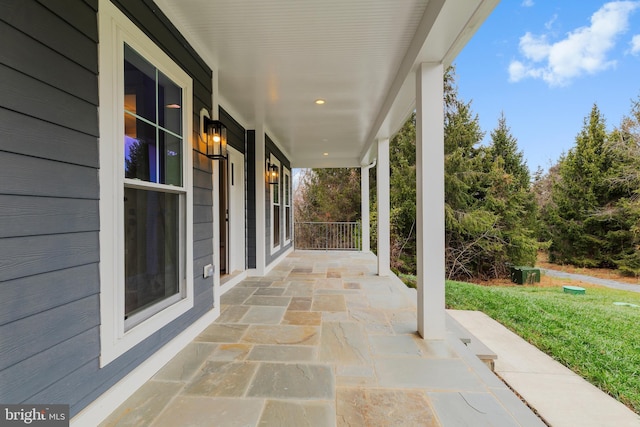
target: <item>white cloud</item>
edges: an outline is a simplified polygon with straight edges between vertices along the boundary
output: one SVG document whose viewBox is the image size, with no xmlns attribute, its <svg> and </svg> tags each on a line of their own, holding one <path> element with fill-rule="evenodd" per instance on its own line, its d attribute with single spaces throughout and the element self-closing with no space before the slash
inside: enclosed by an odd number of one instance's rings
<svg viewBox="0 0 640 427">
<path fill-rule="evenodd" d="M 530 7 L 534 6 L 534 1 L 532 0 L 523 0 L 521 4 L 522 7 Z"/>
<path fill-rule="evenodd" d="M 615 1 L 607 3 L 591 16 L 591 26 L 578 28 L 568 33 L 565 39 L 552 43 L 548 42 L 548 36 L 543 34 L 538 36 L 527 32 L 520 40 L 519 48 L 524 60 L 513 60 L 509 67 L 509 81 L 516 82 L 528 77 L 542 79 L 552 86 L 560 86 L 569 84 L 571 80 L 584 74 L 593 74 L 615 66 L 617 62 L 608 58 L 607 54 L 612 50 L 619 35 L 627 31 L 628 27 L 629 15 L 640 6 L 640 1 Z M 640 41 L 635 36 L 631 51 L 640 53 Z"/>
<path fill-rule="evenodd" d="M 640 35 L 634 35 L 631 41 L 631 54 L 636 55 L 640 54 Z"/>
</svg>

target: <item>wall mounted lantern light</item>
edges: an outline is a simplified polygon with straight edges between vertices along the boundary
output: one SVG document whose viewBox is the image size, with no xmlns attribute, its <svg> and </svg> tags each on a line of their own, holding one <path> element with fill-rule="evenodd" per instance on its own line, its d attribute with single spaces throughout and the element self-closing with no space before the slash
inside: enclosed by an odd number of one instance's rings
<svg viewBox="0 0 640 427">
<path fill-rule="evenodd" d="M 275 185 L 279 184 L 279 167 L 275 164 L 268 164 L 267 170 L 268 176 L 268 183 L 271 185 Z"/>
<path fill-rule="evenodd" d="M 206 154 L 208 158 L 219 160 L 227 160 L 227 128 L 218 120 L 212 120 L 205 116 L 203 118 L 202 116 L 204 132 L 206 136 L 205 143 L 206 141 Z"/>
</svg>

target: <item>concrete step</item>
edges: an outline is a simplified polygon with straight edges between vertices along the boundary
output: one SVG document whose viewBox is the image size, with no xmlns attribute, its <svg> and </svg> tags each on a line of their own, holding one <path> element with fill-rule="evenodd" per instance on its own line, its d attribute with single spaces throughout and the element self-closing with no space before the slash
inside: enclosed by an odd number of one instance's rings
<svg viewBox="0 0 640 427">
<path fill-rule="evenodd" d="M 492 351 L 489 347 L 465 328 L 447 312 L 446 317 L 446 326 L 449 333 L 452 333 L 465 344 L 469 351 L 476 355 L 491 371 L 495 371 L 495 362 L 498 357 L 496 353 Z"/>
</svg>

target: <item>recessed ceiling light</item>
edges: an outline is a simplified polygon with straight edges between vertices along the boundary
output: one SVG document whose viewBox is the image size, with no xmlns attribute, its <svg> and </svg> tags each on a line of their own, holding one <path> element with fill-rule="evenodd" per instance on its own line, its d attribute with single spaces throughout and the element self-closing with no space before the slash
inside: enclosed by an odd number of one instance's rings
<svg viewBox="0 0 640 427">
<path fill-rule="evenodd" d="M 314 104 L 321 105 L 325 104 L 326 101 L 323 99 L 316 99 Z"/>
<path fill-rule="evenodd" d="M 328 152 L 324 152 L 323 154 L 324 156 L 328 156 L 330 154 Z"/>
</svg>

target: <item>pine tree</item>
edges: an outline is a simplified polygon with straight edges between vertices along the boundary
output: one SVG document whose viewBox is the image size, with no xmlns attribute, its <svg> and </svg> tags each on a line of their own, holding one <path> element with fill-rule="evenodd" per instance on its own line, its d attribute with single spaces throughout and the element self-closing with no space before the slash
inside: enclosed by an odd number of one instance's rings
<svg viewBox="0 0 640 427">
<path fill-rule="evenodd" d="M 523 156 L 522 152 L 518 151 L 517 142 L 516 138 L 511 135 L 511 131 L 507 124 L 503 111 L 498 121 L 498 125 L 491 133 L 491 144 L 488 150 L 491 161 L 497 161 L 498 158 L 502 158 L 504 165 L 504 171 L 511 176 L 515 188 L 528 188 L 530 184 L 530 173 Z"/>
<path fill-rule="evenodd" d="M 552 205 L 547 212 L 546 222 L 550 225 L 550 236 L 552 241 L 550 249 L 550 259 L 554 262 L 566 262 L 582 266 L 606 266 L 604 254 L 606 245 L 603 235 L 607 225 L 597 213 L 600 207 L 605 205 L 608 188 L 606 181 L 607 175 L 612 165 L 611 157 L 605 149 L 607 136 L 605 120 L 597 106 L 593 105 L 590 115 L 584 120 L 583 128 L 576 138 L 576 144 L 559 162 L 559 179 L 554 185 L 552 195 Z"/>
<path fill-rule="evenodd" d="M 633 102 L 631 115 L 623 118 L 620 126 L 611 133 L 606 148 L 607 153 L 612 162 L 612 166 L 606 179 L 608 200 L 606 206 L 602 207 L 598 213 L 598 217 L 607 218 L 610 226 L 605 233 L 607 262 L 616 265 L 622 273 L 635 276 L 640 276 L 640 97 Z"/>
<path fill-rule="evenodd" d="M 480 159 L 476 147 L 482 140 L 484 135 L 480 127 L 478 117 L 472 114 L 471 104 L 460 101 L 455 83 L 455 69 L 449 68 L 445 74 L 445 113 L 444 117 L 445 185 L 445 227 L 446 265 L 448 278 L 466 279 L 481 275 L 489 274 L 493 248 L 501 243 L 493 228 L 498 217 L 482 209 L 478 209 L 478 203 L 485 198 L 484 190 L 479 184 L 482 176 Z"/>
<path fill-rule="evenodd" d="M 398 272 L 403 273 L 415 274 L 416 267 L 416 136 L 415 121 L 416 117 L 414 112 L 401 129 L 390 141 L 390 203 L 391 209 L 390 213 L 391 253 L 391 267 Z"/>
<path fill-rule="evenodd" d="M 535 237 L 536 221 L 536 208 L 535 199 L 531 191 L 530 174 L 522 153 L 518 151 L 517 140 L 512 135 L 510 129 L 507 125 L 505 117 L 503 113 L 498 121 L 498 125 L 491 133 L 491 142 L 486 150 L 485 171 L 487 175 L 487 189 L 486 209 L 499 214 L 498 226 L 505 242 L 503 257 L 506 263 L 531 266 L 535 263 L 538 245 Z"/>
</svg>

